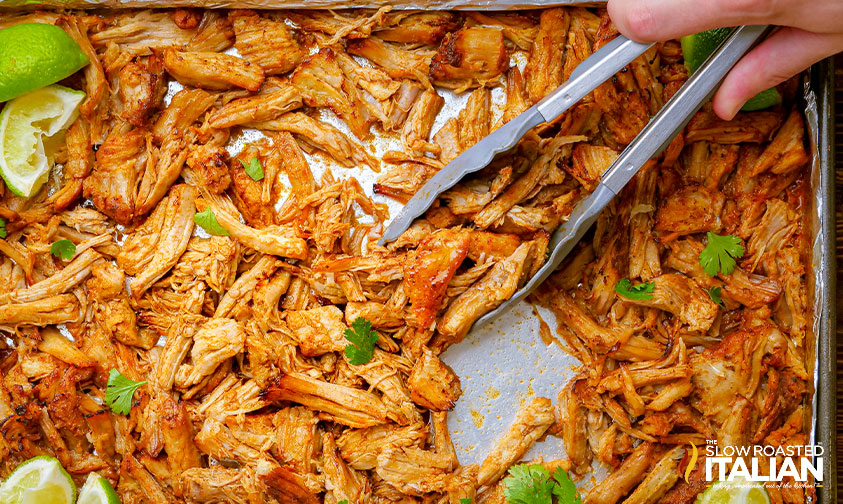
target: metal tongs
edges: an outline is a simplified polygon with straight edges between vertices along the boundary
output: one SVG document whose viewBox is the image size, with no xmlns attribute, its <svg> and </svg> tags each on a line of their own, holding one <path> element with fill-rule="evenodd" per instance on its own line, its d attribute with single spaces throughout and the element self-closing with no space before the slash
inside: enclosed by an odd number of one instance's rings
<svg viewBox="0 0 843 504">
<path fill-rule="evenodd" d="M 595 190 L 576 205 L 568 219 L 551 236 L 548 248 L 550 252 L 546 262 L 529 281 L 508 300 L 475 322 L 481 324 L 497 316 L 525 297 L 551 274 L 596 220 L 600 213 L 647 161 L 661 153 L 713 93 L 728 72 L 769 30 L 769 26 L 741 26 L 735 30 L 652 119 L 605 172 Z M 452 187 L 468 174 L 478 171 L 488 165 L 496 155 L 510 149 L 533 127 L 553 120 L 654 45 L 640 43 L 618 36 L 578 65 L 567 82 L 533 106 L 461 154 L 433 176 L 408 202 L 387 228 L 379 243 L 383 245 L 396 239 L 420 216 L 426 212 L 439 195 Z"/>
</svg>

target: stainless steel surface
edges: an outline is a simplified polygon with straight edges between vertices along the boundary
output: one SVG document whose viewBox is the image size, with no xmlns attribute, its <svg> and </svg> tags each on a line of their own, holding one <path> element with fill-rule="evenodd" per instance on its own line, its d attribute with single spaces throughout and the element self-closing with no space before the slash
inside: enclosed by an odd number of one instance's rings
<svg viewBox="0 0 843 504">
<path fill-rule="evenodd" d="M 497 308 L 478 319 L 477 324 L 485 323 L 506 311 L 524 298 L 553 272 L 595 221 L 602 210 L 623 188 L 646 162 L 661 153 L 714 91 L 731 68 L 769 29 L 765 26 L 744 26 L 736 29 L 656 115 L 628 146 L 606 172 L 594 192 L 575 207 L 568 221 L 560 226 L 554 233 L 549 244 L 550 255 L 545 263 L 527 283 L 509 299 Z"/>
<path fill-rule="evenodd" d="M 477 171 L 488 165 L 496 155 L 510 149 L 531 129 L 539 124 L 553 120 L 652 46 L 632 41 L 622 36 L 618 36 L 584 61 L 573 71 L 569 80 L 526 111 L 510 121 L 464 152 L 433 176 L 407 203 L 396 218 L 390 223 L 379 242 L 381 245 L 393 241 L 406 231 L 415 219 L 427 211 L 439 195 L 452 187 L 466 175 Z"/>
<path fill-rule="evenodd" d="M 636 42 L 619 35 L 577 66 L 565 84 L 561 86 L 538 102 L 535 106 L 541 114 L 546 122 L 552 121 L 582 99 L 599 85 L 607 80 L 654 45 Z"/>
<path fill-rule="evenodd" d="M 380 246 L 393 241 L 406 231 L 415 219 L 425 213 L 439 195 L 452 187 L 466 175 L 481 169 L 490 163 L 495 155 L 511 148 L 531 129 L 545 121 L 537 106 L 533 106 L 495 131 L 461 154 L 429 179 L 412 197 L 390 223 L 379 241 Z"/>
</svg>

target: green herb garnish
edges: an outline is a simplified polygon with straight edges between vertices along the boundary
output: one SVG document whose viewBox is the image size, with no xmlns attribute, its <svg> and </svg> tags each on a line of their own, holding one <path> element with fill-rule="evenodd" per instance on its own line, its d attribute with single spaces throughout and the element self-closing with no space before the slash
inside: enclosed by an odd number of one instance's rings
<svg viewBox="0 0 843 504">
<path fill-rule="evenodd" d="M 131 409 L 133 394 L 138 388 L 147 383 L 147 381 L 135 382 L 124 376 L 115 369 L 110 369 L 105 398 L 106 404 L 116 413 L 123 415 L 128 415 Z"/>
<path fill-rule="evenodd" d="M 743 257 L 745 251 L 744 247 L 740 245 L 740 238 L 732 235 L 722 236 L 709 232 L 707 234 L 708 242 L 706 248 L 699 254 L 700 262 L 706 274 L 712 277 L 717 276 L 718 273 L 731 274 L 734 270 L 737 264 L 735 260 L 737 258 Z"/>
<path fill-rule="evenodd" d="M 510 468 L 508 477 L 504 481 L 504 493 L 508 504 L 553 504 L 553 497 L 556 497 L 556 504 L 581 504 L 581 500 L 578 494 L 576 487 L 566 472 L 558 467 L 552 475 L 544 466 L 537 464 L 520 464 Z"/>
<path fill-rule="evenodd" d="M 62 239 L 53 243 L 50 248 L 50 253 L 57 258 L 62 258 L 66 260 L 70 259 L 74 256 L 76 252 L 76 248 L 75 244 L 71 241 L 66 239 Z"/>
<path fill-rule="evenodd" d="M 647 282 L 632 286 L 630 280 L 626 278 L 621 278 L 616 284 L 614 288 L 615 292 L 624 297 L 635 300 L 647 300 L 653 297 L 652 293 L 655 287 L 655 282 Z"/>
<path fill-rule="evenodd" d="M 264 177 L 264 172 L 261 165 L 260 160 L 256 157 L 252 157 L 248 164 L 240 159 L 240 161 L 247 175 L 255 181 L 261 181 Z"/>
<path fill-rule="evenodd" d="M 372 330 L 372 323 L 364 318 L 358 316 L 352 323 L 350 328 L 347 328 L 344 332 L 345 338 L 351 343 L 345 347 L 345 354 L 351 364 L 356 365 L 366 364 L 372 359 L 374 351 L 375 344 L 379 338 L 377 332 Z"/>
<path fill-rule="evenodd" d="M 230 236 L 230 232 L 220 225 L 209 206 L 206 210 L 200 213 L 196 213 L 193 218 L 194 222 L 211 235 L 222 236 Z"/>
<path fill-rule="evenodd" d="M 721 288 L 722 287 L 716 286 L 707 289 L 707 292 L 712 301 L 719 305 L 722 305 Z"/>
</svg>

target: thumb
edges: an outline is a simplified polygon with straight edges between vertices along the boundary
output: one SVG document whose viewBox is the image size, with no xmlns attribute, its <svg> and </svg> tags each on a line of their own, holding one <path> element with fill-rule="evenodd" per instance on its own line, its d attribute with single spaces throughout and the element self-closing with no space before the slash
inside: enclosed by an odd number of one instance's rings
<svg viewBox="0 0 843 504">
<path fill-rule="evenodd" d="M 644 42 L 654 42 L 668 40 L 714 28 L 750 24 L 770 24 L 764 20 L 768 14 L 752 7 L 752 1 L 737 2 L 733 0 L 609 0 L 607 7 L 611 19 L 621 33 L 634 40 Z M 745 8 L 741 8 L 741 4 L 745 4 Z"/>
</svg>

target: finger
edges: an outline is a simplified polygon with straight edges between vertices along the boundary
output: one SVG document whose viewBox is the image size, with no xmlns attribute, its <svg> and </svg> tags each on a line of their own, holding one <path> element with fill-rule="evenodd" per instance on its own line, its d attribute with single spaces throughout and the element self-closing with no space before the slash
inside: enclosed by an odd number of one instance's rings
<svg viewBox="0 0 843 504">
<path fill-rule="evenodd" d="M 634 40 L 645 42 L 652 42 L 668 40 L 714 28 L 747 24 L 771 24 L 769 20 L 775 14 L 771 9 L 759 8 L 758 4 L 767 3 L 759 0 L 609 0 L 607 8 L 613 22 L 621 33 Z"/>
<path fill-rule="evenodd" d="M 713 107 L 716 114 L 726 120 L 733 118 L 746 101 L 760 92 L 776 85 L 804 70 L 814 63 L 834 54 L 843 49 L 843 34 L 817 34 L 794 28 L 783 28 L 770 36 L 740 60 L 727 76 L 713 99 Z"/>
<path fill-rule="evenodd" d="M 800 28 L 819 33 L 832 33 L 839 32 L 843 15 L 843 3 L 839 0 L 791 0 L 787 1 L 759 0 L 609 0 L 607 6 L 610 17 L 621 33 L 634 40 L 645 42 L 663 41 L 714 28 L 753 24 L 767 24 Z"/>
</svg>

